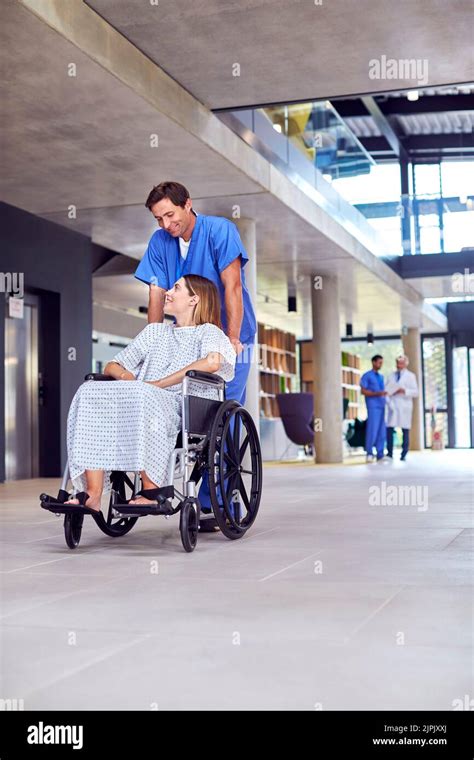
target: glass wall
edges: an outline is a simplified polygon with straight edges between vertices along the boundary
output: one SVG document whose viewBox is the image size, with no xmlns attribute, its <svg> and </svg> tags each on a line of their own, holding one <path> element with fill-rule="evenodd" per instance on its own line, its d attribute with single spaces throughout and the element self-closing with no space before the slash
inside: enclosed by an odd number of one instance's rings
<svg viewBox="0 0 474 760">
<path fill-rule="evenodd" d="M 425 445 L 431 448 L 434 432 L 440 433 L 444 446 L 448 446 L 448 403 L 445 337 L 423 337 L 422 343 L 424 401 L 425 433 Z"/>
</svg>

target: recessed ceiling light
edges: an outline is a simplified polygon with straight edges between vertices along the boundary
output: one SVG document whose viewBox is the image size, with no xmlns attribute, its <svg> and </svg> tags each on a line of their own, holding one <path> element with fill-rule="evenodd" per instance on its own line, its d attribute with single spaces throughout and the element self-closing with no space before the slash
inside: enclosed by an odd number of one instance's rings
<svg viewBox="0 0 474 760">
<path fill-rule="evenodd" d="M 407 99 L 410 101 L 417 101 L 419 98 L 419 91 L 417 90 L 407 91 Z"/>
</svg>

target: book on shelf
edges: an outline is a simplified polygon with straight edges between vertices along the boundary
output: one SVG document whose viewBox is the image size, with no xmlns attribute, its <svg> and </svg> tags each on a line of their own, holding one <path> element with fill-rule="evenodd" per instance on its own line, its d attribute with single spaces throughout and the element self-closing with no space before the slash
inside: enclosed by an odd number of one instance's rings
<svg viewBox="0 0 474 760">
<path fill-rule="evenodd" d="M 260 413 L 267 417 L 280 417 L 276 395 L 280 393 L 291 392 L 293 377 L 297 375 L 296 356 L 296 336 L 290 333 L 260 322 L 258 326 L 260 393 Z"/>
</svg>

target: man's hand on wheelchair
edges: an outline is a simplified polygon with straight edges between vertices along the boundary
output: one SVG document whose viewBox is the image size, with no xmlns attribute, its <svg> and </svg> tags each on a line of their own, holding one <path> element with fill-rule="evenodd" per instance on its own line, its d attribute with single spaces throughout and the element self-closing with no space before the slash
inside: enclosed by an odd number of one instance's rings
<svg viewBox="0 0 474 760">
<path fill-rule="evenodd" d="M 230 341 L 237 355 L 239 355 L 244 349 L 244 347 L 239 338 L 229 338 Z"/>
</svg>

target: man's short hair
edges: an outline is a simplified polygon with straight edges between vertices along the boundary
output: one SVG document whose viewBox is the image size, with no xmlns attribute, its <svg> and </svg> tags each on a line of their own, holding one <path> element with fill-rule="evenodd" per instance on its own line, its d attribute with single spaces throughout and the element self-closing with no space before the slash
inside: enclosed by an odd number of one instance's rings
<svg viewBox="0 0 474 760">
<path fill-rule="evenodd" d="M 371 360 L 373 362 L 379 359 L 383 359 L 383 356 L 379 354 L 377 354 L 373 356 Z"/>
<path fill-rule="evenodd" d="M 146 207 L 151 211 L 152 206 L 165 198 L 167 198 L 176 206 L 184 207 L 190 196 L 186 187 L 178 182 L 170 181 L 165 181 L 153 187 L 149 194 L 145 204 Z"/>
</svg>

